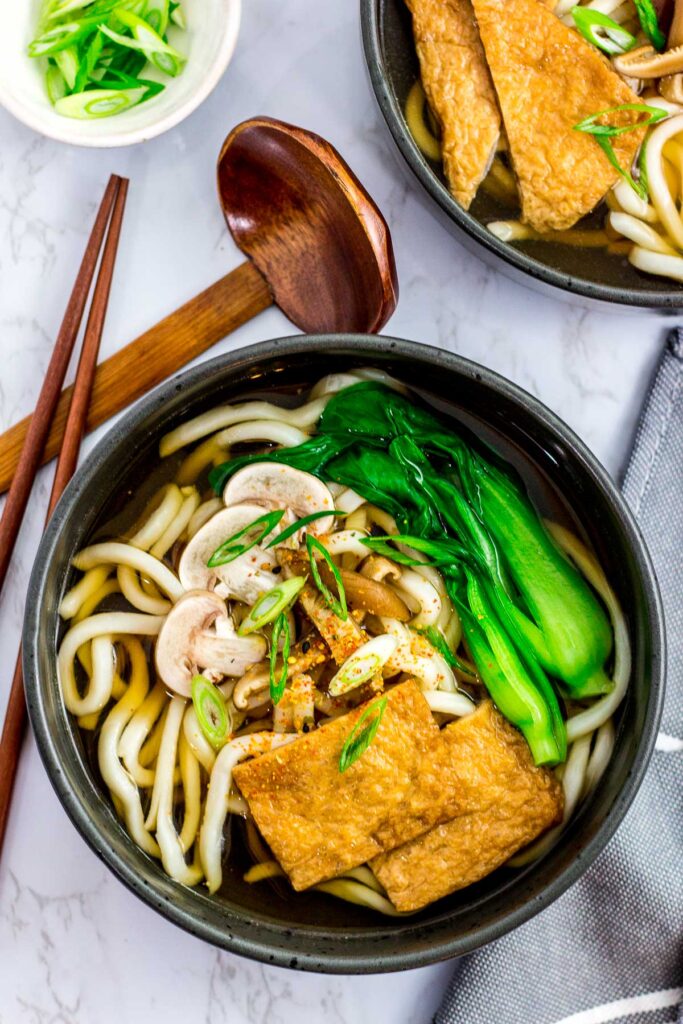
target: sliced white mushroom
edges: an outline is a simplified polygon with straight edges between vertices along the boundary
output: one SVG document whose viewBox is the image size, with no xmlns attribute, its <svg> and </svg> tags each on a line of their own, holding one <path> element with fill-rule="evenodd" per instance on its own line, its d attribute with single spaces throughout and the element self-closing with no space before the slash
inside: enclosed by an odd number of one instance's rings
<svg viewBox="0 0 683 1024">
<path fill-rule="evenodd" d="M 249 667 L 262 659 L 266 649 L 265 640 L 260 636 L 236 637 L 224 601 L 214 592 L 203 590 L 193 590 L 184 595 L 175 605 L 165 619 L 158 637 L 155 652 L 157 671 L 166 686 L 181 696 L 190 697 L 192 677 L 200 671 L 214 678 L 226 676 L 242 676 Z"/>
<path fill-rule="evenodd" d="M 284 465 L 272 462 L 257 462 L 244 467 L 232 476 L 224 490 L 223 499 L 227 508 L 248 501 L 272 509 L 283 508 L 292 510 L 298 518 L 320 511 L 334 510 L 334 503 L 329 488 L 312 474 Z M 317 535 L 332 531 L 334 523 L 333 516 L 324 516 L 308 525 L 307 530 Z"/>
<path fill-rule="evenodd" d="M 222 598 L 235 598 L 252 605 L 263 593 L 276 585 L 278 577 L 271 571 L 277 565 L 274 550 L 265 550 L 260 544 L 224 565 L 210 568 L 207 563 L 218 547 L 236 533 L 248 526 L 264 514 L 263 506 L 251 503 L 242 503 L 221 510 L 211 517 L 188 542 L 181 557 L 178 570 L 180 580 L 185 590 L 214 590 Z M 264 545 L 275 533 L 271 533 L 263 541 Z"/>
</svg>

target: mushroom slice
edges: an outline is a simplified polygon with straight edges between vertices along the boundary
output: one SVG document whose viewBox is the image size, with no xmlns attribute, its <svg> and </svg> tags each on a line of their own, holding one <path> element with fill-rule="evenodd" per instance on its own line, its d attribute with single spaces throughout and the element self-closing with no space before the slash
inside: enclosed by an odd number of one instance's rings
<svg viewBox="0 0 683 1024">
<path fill-rule="evenodd" d="M 263 507 L 256 504 L 242 503 L 220 511 L 213 515 L 188 542 L 181 557 L 178 570 L 181 583 L 185 590 L 215 590 L 221 597 L 238 599 L 251 605 L 266 591 L 277 584 L 277 576 L 271 571 L 277 564 L 274 552 L 257 546 L 224 565 L 209 568 L 207 563 L 217 548 L 231 536 L 248 526 L 263 514 Z"/>
<path fill-rule="evenodd" d="M 312 474 L 279 463 L 259 462 L 245 466 L 231 477 L 222 493 L 225 506 L 231 507 L 243 502 L 253 502 L 267 508 L 280 508 L 291 509 L 299 518 L 319 511 L 334 510 L 333 498 L 328 487 Z M 332 531 L 335 519 L 330 515 L 314 521 L 307 526 L 308 530 L 317 535 Z"/>
<path fill-rule="evenodd" d="M 612 62 L 615 69 L 622 75 L 634 78 L 645 79 L 659 78 L 683 72 L 683 46 L 678 46 L 660 53 L 650 46 L 646 45 L 614 57 Z"/>
<path fill-rule="evenodd" d="M 214 591 L 192 590 L 179 599 L 165 619 L 157 639 L 155 655 L 157 671 L 166 686 L 184 698 L 191 696 L 192 677 L 200 671 L 216 676 L 241 676 L 253 665 L 265 657 L 266 641 L 260 636 L 236 637 L 225 603 Z"/>
<path fill-rule="evenodd" d="M 411 618 L 411 613 L 405 602 L 394 589 L 385 583 L 354 571 L 340 569 L 340 574 L 349 606 L 353 608 L 357 608 L 379 617 L 385 617 L 404 622 Z M 335 581 L 331 571 L 327 565 L 321 563 L 319 569 L 323 582 L 329 587 L 334 588 Z"/>
</svg>

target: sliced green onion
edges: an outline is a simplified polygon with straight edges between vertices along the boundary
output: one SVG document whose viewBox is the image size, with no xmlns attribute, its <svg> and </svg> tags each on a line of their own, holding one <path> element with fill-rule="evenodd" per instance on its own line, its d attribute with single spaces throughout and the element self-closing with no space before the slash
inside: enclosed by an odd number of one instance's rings
<svg viewBox="0 0 683 1024">
<path fill-rule="evenodd" d="M 281 611 L 274 623 L 271 636 L 271 643 L 269 659 L 269 676 L 270 696 L 274 705 L 279 703 L 284 693 L 288 676 L 288 662 L 291 644 L 291 638 L 287 614 Z M 279 639 L 282 633 L 283 639 L 283 646 L 281 654 L 283 663 L 280 676 L 276 678 L 276 671 Z"/>
<path fill-rule="evenodd" d="M 168 43 L 143 19 L 129 11 L 117 9 L 116 13 L 118 20 L 131 30 L 136 44 L 133 48 L 139 48 L 144 52 L 148 60 L 164 73 L 174 77 L 179 73 L 186 62 L 186 58 Z M 128 45 L 132 46 L 132 41 L 126 37 L 119 37 L 117 41 L 123 46 L 126 39 Z M 107 30 L 111 38 L 111 31 Z"/>
<path fill-rule="evenodd" d="M 54 54 L 54 61 L 61 72 L 67 84 L 69 90 L 74 90 L 80 64 L 76 47 L 69 47 Z"/>
<path fill-rule="evenodd" d="M 28 55 L 32 57 L 48 56 L 67 48 L 78 43 L 93 30 L 93 23 L 70 22 L 65 24 L 54 26 L 29 44 L 28 49 Z"/>
<path fill-rule="evenodd" d="M 208 567 L 213 568 L 230 562 L 259 544 L 277 525 L 285 514 L 285 509 L 271 511 L 258 518 L 232 535 L 218 547 L 207 562 Z M 236 543 L 247 534 L 248 538 L 244 543 Z M 257 531 L 254 536 L 249 536 L 253 531 Z"/>
<path fill-rule="evenodd" d="M 660 121 L 668 116 L 668 112 L 661 108 L 644 104 L 625 104 L 599 112 L 586 118 L 578 124 L 574 126 L 574 130 L 581 131 L 592 135 L 605 154 L 609 162 L 640 198 L 647 200 L 647 188 L 641 177 L 640 182 L 634 179 L 629 169 L 623 168 L 618 160 L 610 139 L 643 127 L 649 126 Z M 598 124 L 597 119 L 608 114 L 624 110 L 632 110 L 648 113 L 647 120 L 637 123 L 621 126 Z"/>
<path fill-rule="evenodd" d="M 181 4 L 174 5 L 170 15 L 171 21 L 173 21 L 180 29 L 185 30 L 187 26 L 186 18 Z"/>
<path fill-rule="evenodd" d="M 375 537 L 361 538 L 360 542 L 368 547 L 371 551 L 384 556 L 394 561 L 399 564 L 407 566 L 416 566 L 430 564 L 428 563 L 408 556 L 396 548 L 391 546 L 390 542 L 394 536 L 388 535 L 384 537 Z"/>
<path fill-rule="evenodd" d="M 53 105 L 67 93 L 67 84 L 61 72 L 57 66 L 51 65 L 47 68 L 45 80 L 48 97 Z"/>
<path fill-rule="evenodd" d="M 661 108 L 643 103 L 630 103 L 620 105 L 597 112 L 587 117 L 577 124 L 573 126 L 575 130 L 601 137 L 614 137 L 647 127 L 667 117 L 669 112 Z M 647 120 L 619 126 L 598 123 L 598 118 L 620 111 L 634 111 L 648 114 Z"/>
<path fill-rule="evenodd" d="M 294 534 L 311 522 L 330 516 L 342 516 L 348 514 L 338 510 L 326 510 L 312 513 L 297 520 L 286 528 L 264 547 L 269 548 L 279 544 L 288 539 Z"/>
<path fill-rule="evenodd" d="M 231 723 L 227 704 L 218 688 L 202 675 L 197 675 L 193 678 L 191 689 L 192 701 L 199 725 L 204 735 L 214 749 L 218 750 L 223 746 L 229 737 L 231 730 Z"/>
<path fill-rule="evenodd" d="M 344 662 L 330 682 L 328 689 L 330 695 L 334 697 L 339 696 L 357 687 L 377 674 L 394 653 L 398 645 L 398 639 L 389 633 L 374 637 L 363 644 L 352 654 Z"/>
<path fill-rule="evenodd" d="M 143 18 L 154 30 L 157 34 L 163 38 L 167 30 L 169 18 L 169 0 L 147 0 L 144 9 Z"/>
<path fill-rule="evenodd" d="M 660 51 L 664 50 L 666 43 L 666 38 L 659 25 L 657 12 L 652 0 L 634 0 L 636 10 L 641 27 L 646 36 L 656 50 Z"/>
<path fill-rule="evenodd" d="M 256 602 L 238 629 L 238 635 L 245 636 L 261 628 L 273 620 L 282 612 L 286 611 L 305 585 L 305 577 L 295 576 L 280 583 L 263 594 Z"/>
<path fill-rule="evenodd" d="M 104 47 L 104 37 L 102 33 L 98 31 L 89 43 L 81 60 L 73 87 L 73 92 L 80 92 L 84 90 L 86 85 L 92 77 L 93 73 Z M 134 87 L 138 86 L 137 80 Z"/>
<path fill-rule="evenodd" d="M 348 617 L 348 613 L 345 590 L 340 573 L 331 556 L 322 543 L 314 535 L 308 534 L 306 540 L 307 548 L 313 579 L 326 604 L 341 620 L 346 621 Z M 317 568 L 315 553 L 316 551 L 320 553 L 327 564 L 334 578 L 339 597 L 335 597 L 323 581 Z"/>
<path fill-rule="evenodd" d="M 636 44 L 636 38 L 615 21 L 599 11 L 588 7 L 576 6 L 571 10 L 573 19 L 580 34 L 589 42 L 607 54 L 621 54 L 633 48 Z"/>
<path fill-rule="evenodd" d="M 432 625 L 423 629 L 416 629 L 415 631 L 426 638 L 431 645 L 442 657 L 451 668 L 455 668 L 466 673 L 468 676 L 472 676 L 472 668 L 461 661 L 451 649 L 441 631 Z"/>
<path fill-rule="evenodd" d="M 469 557 L 466 549 L 452 540 L 444 541 L 430 540 L 410 535 L 397 534 L 378 537 L 362 538 L 361 542 L 372 549 L 388 556 L 401 564 L 422 565 L 426 563 L 410 558 L 402 553 L 388 546 L 389 542 L 394 543 L 402 543 L 411 548 L 427 555 L 435 565 L 454 566 L 461 559 Z"/>
<path fill-rule="evenodd" d="M 369 705 L 364 711 L 349 734 L 342 748 L 339 761 L 339 772 L 343 773 L 365 752 L 374 740 L 387 705 L 387 696 L 383 697 Z"/>
<path fill-rule="evenodd" d="M 72 94 L 64 97 L 55 103 L 55 110 L 62 115 L 78 119 L 90 119 L 111 116 L 136 105 L 146 98 L 147 92 L 146 88 L 141 87 L 133 89 L 95 89 Z"/>
</svg>

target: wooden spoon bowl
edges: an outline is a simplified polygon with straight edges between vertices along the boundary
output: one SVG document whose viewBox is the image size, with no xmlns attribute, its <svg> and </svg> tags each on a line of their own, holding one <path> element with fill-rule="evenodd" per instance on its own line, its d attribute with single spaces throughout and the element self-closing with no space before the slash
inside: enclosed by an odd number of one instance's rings
<svg viewBox="0 0 683 1024">
<path fill-rule="evenodd" d="M 390 234 L 384 218 L 352 171 L 334 148 L 317 134 L 262 116 L 241 123 L 229 134 L 222 148 L 217 167 L 218 189 L 227 224 L 237 245 L 247 254 L 269 283 L 276 302 L 290 320 L 305 332 L 378 331 L 387 321 L 397 304 L 398 286 Z"/>
</svg>

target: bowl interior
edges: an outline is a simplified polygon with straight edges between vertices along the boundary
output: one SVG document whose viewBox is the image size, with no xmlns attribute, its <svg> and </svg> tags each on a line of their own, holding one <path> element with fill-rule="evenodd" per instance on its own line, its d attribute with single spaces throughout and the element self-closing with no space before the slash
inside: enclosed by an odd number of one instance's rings
<svg viewBox="0 0 683 1024">
<path fill-rule="evenodd" d="M 199 105 L 215 86 L 230 60 L 236 42 L 240 16 L 240 0 L 182 0 L 188 27 L 183 32 L 174 25 L 169 26 L 168 41 L 188 58 L 183 71 L 174 80 L 147 67 L 145 77 L 163 82 L 166 87 L 159 95 L 140 105 L 115 116 L 83 121 L 64 117 L 56 113 L 47 96 L 44 82 L 45 62 L 27 57 L 27 46 L 35 36 L 41 0 L 27 0 L 21 3 L 4 0 L 0 5 L 5 16 L 0 41 L 0 103 L 18 118 L 37 131 L 61 141 L 87 146 L 110 146 L 131 144 L 148 139 L 175 125 Z"/>
<path fill-rule="evenodd" d="M 524 920 L 569 885 L 611 834 L 632 796 L 649 751 L 657 711 L 660 665 L 658 604 L 645 553 L 623 504 L 585 448 L 538 402 L 472 363 L 409 343 L 324 338 L 271 343 L 205 364 L 160 388 L 120 421 L 85 463 L 63 497 L 39 552 L 30 592 L 24 645 L 26 685 L 31 716 L 50 777 L 74 823 L 94 849 L 133 890 L 180 925 L 219 945 L 266 961 L 318 970 L 367 971 L 399 969 L 466 952 Z M 56 674 L 55 652 L 60 626 L 57 610 L 61 596 L 72 583 L 69 558 L 101 530 L 125 525 L 119 515 L 134 491 L 142 502 L 161 482 L 157 446 L 160 435 L 185 419 L 222 402 L 263 396 L 290 403 L 325 373 L 366 365 L 380 365 L 405 381 L 439 412 L 491 444 L 517 468 L 544 511 L 570 524 L 595 548 L 626 610 L 634 648 L 633 684 L 619 718 L 617 749 L 599 787 L 573 820 L 558 848 L 524 871 L 500 870 L 480 883 L 440 901 L 415 916 L 398 921 L 313 893 L 283 899 L 266 883 L 251 887 L 240 880 L 245 862 L 235 833 L 235 856 L 227 860 L 225 885 L 216 898 L 179 886 L 133 844 L 115 816 L 80 735 L 64 711 Z"/>
<path fill-rule="evenodd" d="M 493 220 L 518 219 L 519 210 L 505 205 L 480 189 L 469 211 L 464 211 L 449 193 L 441 163 L 428 160 L 419 150 L 408 129 L 403 112 L 410 88 L 419 77 L 419 66 L 413 38 L 410 13 L 404 0 L 361 0 L 366 57 L 374 89 L 394 139 L 410 167 L 450 221 L 479 243 L 479 256 L 482 244 L 486 252 L 501 257 L 507 265 L 537 280 L 584 296 L 630 305 L 660 308 L 680 308 L 683 304 L 683 289 L 664 279 L 642 275 L 622 256 L 612 255 L 600 248 L 586 248 L 535 241 L 511 244 L 500 241 L 487 230 L 486 225 Z M 581 222 L 581 227 L 594 228 L 603 227 L 604 212 L 592 214 Z"/>
</svg>

